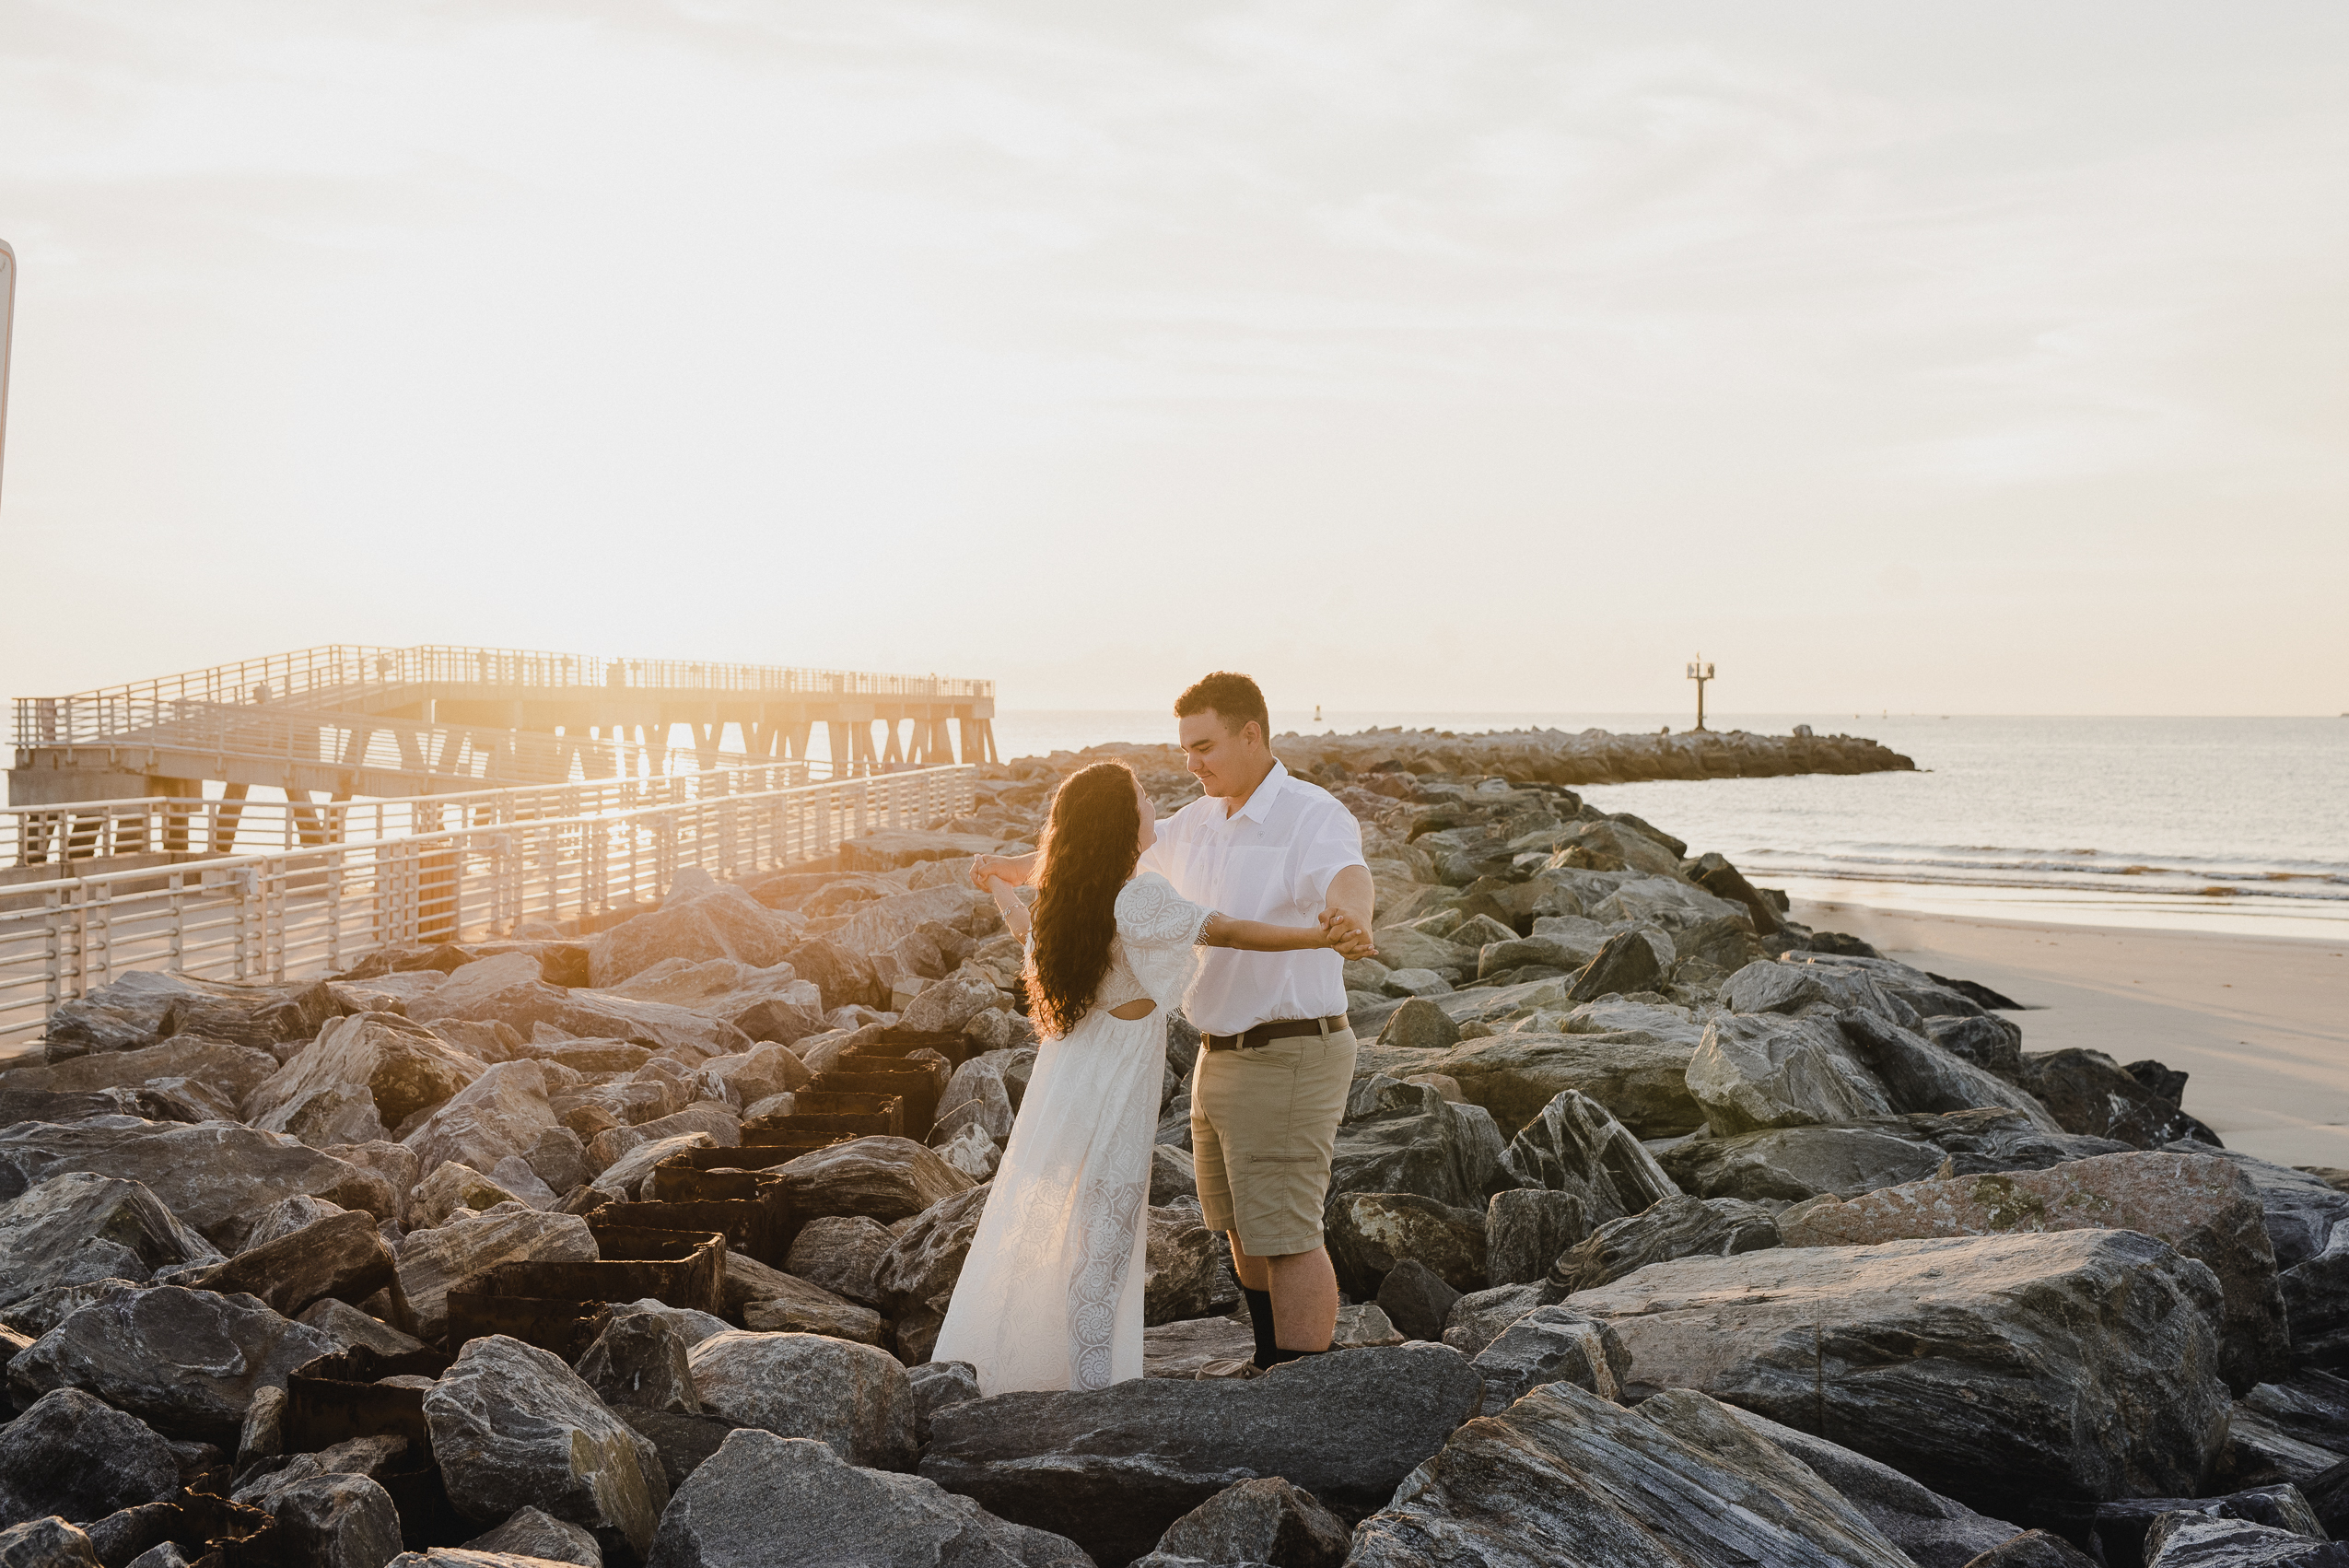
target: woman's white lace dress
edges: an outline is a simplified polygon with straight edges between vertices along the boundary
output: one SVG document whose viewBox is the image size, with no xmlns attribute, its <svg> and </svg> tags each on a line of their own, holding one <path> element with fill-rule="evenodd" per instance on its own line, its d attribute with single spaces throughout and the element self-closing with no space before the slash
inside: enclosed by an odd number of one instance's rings
<svg viewBox="0 0 2349 1568">
<path fill-rule="evenodd" d="M 1195 943 L 1211 910 L 1184 900 L 1163 877 L 1149 872 L 1131 880 L 1117 895 L 1110 965 L 1091 1007 L 1069 1036 L 1041 1044 L 1025 1094 L 932 1356 L 973 1363 L 983 1392 L 1096 1388 L 1143 1375 L 1142 1329 L 1147 1199 L 1164 1059 L 1167 1013 L 1186 990 L 1196 963 Z M 1145 997 L 1158 1004 L 1142 1019 L 1119 1020 L 1109 1010 Z"/>
</svg>

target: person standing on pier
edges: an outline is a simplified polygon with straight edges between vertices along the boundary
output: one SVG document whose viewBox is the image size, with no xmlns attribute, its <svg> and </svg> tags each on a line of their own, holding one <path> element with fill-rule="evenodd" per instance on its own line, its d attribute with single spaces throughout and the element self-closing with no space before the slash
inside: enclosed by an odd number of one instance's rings
<svg viewBox="0 0 2349 1568">
<path fill-rule="evenodd" d="M 1245 675 L 1218 671 L 1186 689 L 1174 705 L 1186 766 L 1206 793 L 1157 825 L 1139 868 L 1163 876 L 1186 901 L 1256 922 L 1317 925 L 1326 940 L 1315 950 L 1208 952 L 1185 993 L 1184 1010 L 1203 1036 L 1191 1086 L 1193 1146 L 1205 1223 L 1227 1232 L 1252 1322 L 1259 1369 L 1329 1349 L 1339 1295 L 1321 1229 L 1335 1141 L 1352 1078 L 1357 1045 L 1346 1014 L 1343 961 L 1371 955 L 1374 892 L 1353 815 L 1323 789 L 1291 776 L 1269 748 L 1269 714 L 1258 685 Z M 972 872 L 978 884 L 1026 881 L 1036 859 L 980 857 Z"/>
</svg>

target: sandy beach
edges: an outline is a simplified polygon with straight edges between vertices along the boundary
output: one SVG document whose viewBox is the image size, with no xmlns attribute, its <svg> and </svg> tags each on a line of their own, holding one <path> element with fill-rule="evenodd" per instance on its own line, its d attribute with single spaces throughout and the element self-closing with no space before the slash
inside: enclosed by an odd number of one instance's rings
<svg viewBox="0 0 2349 1568">
<path fill-rule="evenodd" d="M 1849 931 L 1892 956 L 1931 971 L 1987 983 L 2031 1009 L 2018 1016 L 2027 1052 L 2083 1046 L 2104 1051 L 2123 1062 L 2152 1057 L 2191 1073 L 2184 1106 L 2220 1133 L 2230 1147 L 2282 1163 L 2349 1168 L 2349 935 L 2333 941 L 2013 921 L 1797 899 L 1794 917 L 1817 929 Z"/>
</svg>

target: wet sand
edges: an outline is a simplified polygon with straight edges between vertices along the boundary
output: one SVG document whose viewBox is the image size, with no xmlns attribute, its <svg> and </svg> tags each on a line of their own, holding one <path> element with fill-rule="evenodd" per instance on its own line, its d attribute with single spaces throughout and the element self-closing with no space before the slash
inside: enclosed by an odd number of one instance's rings
<svg viewBox="0 0 2349 1568">
<path fill-rule="evenodd" d="M 2184 1107 L 2221 1134 L 2227 1145 L 2283 1164 L 2349 1167 L 2349 931 L 2334 941 L 2012 921 L 1797 899 L 1794 917 L 1816 929 L 1848 931 L 1871 942 L 1888 956 L 1939 974 L 1980 981 L 2027 1005 L 2018 1014 L 2027 1052 L 2086 1046 L 2125 1062 L 2151 1057 L 2189 1072 Z"/>
</svg>

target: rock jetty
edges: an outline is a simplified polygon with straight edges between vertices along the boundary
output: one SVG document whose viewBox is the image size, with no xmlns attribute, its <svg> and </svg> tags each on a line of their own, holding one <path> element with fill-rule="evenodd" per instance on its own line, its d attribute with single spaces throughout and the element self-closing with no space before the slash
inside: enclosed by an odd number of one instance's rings
<svg viewBox="0 0 2349 1568">
<path fill-rule="evenodd" d="M 1197 1034 L 1174 1019 L 1149 1199 L 1146 1377 L 1096 1392 L 981 1395 L 970 1368 L 929 1355 L 1036 1059 L 1013 941 L 966 876 L 970 855 L 1029 847 L 1069 755 L 986 770 L 973 811 L 735 885 L 684 872 L 660 902 L 595 924 L 372 953 L 340 975 L 272 986 L 136 974 L 56 1011 L 39 1062 L 0 1074 L 0 1561 L 7 1568 L 773 1568 L 828 1564 L 1339 1568 L 1339 1564 L 1817 1564 L 1895 1568 L 2334 1563 L 2349 1506 L 2349 1192 L 2229 1150 L 2185 1109 L 2183 1073 L 2079 1050 L 2031 1052 L 2012 1000 L 1793 922 L 1784 898 L 1652 824 L 1585 803 L 1572 780 L 1907 766 L 1846 739 L 1377 735 L 1280 743 L 1359 819 L 1378 894 L 1378 955 L 1345 966 L 1360 1066 L 1338 1139 L 1326 1228 L 1346 1296 L 1335 1351 L 1256 1376 L 1226 1247 L 1200 1223 L 1187 1125 Z M 1196 790 L 1166 748 L 1117 748 L 1167 809 Z"/>
</svg>

